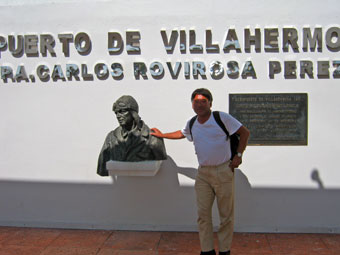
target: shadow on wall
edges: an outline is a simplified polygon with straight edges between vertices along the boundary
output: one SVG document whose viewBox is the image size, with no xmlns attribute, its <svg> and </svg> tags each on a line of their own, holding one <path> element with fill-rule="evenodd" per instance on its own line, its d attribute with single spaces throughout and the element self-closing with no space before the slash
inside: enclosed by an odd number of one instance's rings
<svg viewBox="0 0 340 255">
<path fill-rule="evenodd" d="M 315 170 L 312 170 L 311 177 L 311 179 L 317 183 L 319 188 L 322 189 L 324 189 L 324 186 L 319 174 L 319 171 L 317 169 L 313 169 Z"/>
<path fill-rule="evenodd" d="M 112 184 L 47 183 L 37 182 L 0 181 L 0 225 L 44 227 L 81 228 L 90 228 L 132 230 L 156 230 L 193 231 L 197 230 L 196 221 L 196 215 L 195 194 L 193 186 L 180 186 L 178 174 L 183 174 L 194 180 L 197 170 L 193 168 L 179 168 L 170 157 L 163 164 L 157 175 L 153 177 L 117 177 Z M 245 232 L 340 232 L 340 205 L 339 201 L 340 189 L 324 189 L 317 170 L 313 170 L 311 178 L 319 184 L 320 189 L 272 188 L 252 188 L 247 178 L 241 170 L 235 170 L 235 197 L 236 201 L 235 210 L 235 230 Z M 214 223 L 218 224 L 218 217 L 215 206 L 214 211 Z"/>
<path fill-rule="evenodd" d="M 340 232 L 340 218 L 337 216 L 340 212 L 340 199 L 339 201 L 340 189 L 325 189 L 321 180 L 318 169 L 313 169 L 310 178 L 318 184 L 318 189 L 292 188 L 252 188 L 247 178 L 241 170 L 236 171 L 236 193 L 235 197 L 236 201 L 235 219 L 236 231 L 277 232 L 319 232 L 323 233 L 330 232 Z"/>
<path fill-rule="evenodd" d="M 56 227 L 75 228 L 129 229 L 140 230 L 196 230 L 196 221 L 195 196 L 193 187 L 180 187 L 177 173 L 181 172 L 194 177 L 196 169 L 190 168 L 178 168 L 170 157 L 163 164 L 156 176 L 150 177 L 139 176 L 135 177 L 118 176 L 111 184 L 58 183 L 10 181 L 0 181 L 0 225 Z"/>
</svg>

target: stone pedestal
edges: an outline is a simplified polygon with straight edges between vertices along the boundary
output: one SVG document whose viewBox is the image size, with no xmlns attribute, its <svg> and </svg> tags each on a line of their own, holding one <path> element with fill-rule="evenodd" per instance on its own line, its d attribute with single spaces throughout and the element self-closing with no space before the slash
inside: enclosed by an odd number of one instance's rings
<svg viewBox="0 0 340 255">
<path fill-rule="evenodd" d="M 106 167 L 109 173 L 109 175 L 126 176 L 155 176 L 158 171 L 163 161 L 164 160 L 143 161 L 137 162 L 133 162 L 113 161 L 111 160 L 106 163 Z"/>
</svg>

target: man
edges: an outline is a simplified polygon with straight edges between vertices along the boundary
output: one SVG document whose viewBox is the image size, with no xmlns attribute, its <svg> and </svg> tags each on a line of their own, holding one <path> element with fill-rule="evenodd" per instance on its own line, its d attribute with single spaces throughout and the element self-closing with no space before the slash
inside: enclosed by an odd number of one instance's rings
<svg viewBox="0 0 340 255">
<path fill-rule="evenodd" d="M 150 129 L 144 123 L 138 115 L 139 108 L 135 99 L 130 96 L 121 96 L 113 105 L 113 110 L 115 113 L 120 126 L 108 134 L 106 138 L 98 159 L 97 173 L 102 176 L 108 176 L 108 172 L 106 168 L 106 162 L 110 160 L 135 162 L 149 160 L 163 160 L 167 158 L 164 143 L 162 139 L 150 135 Z"/>
<path fill-rule="evenodd" d="M 190 141 L 193 141 L 199 164 L 198 173 L 196 177 L 195 185 L 198 213 L 198 223 L 201 248 L 201 255 L 206 254 L 215 254 L 213 237 L 212 208 L 215 197 L 216 197 L 220 220 L 220 226 L 217 234 L 218 238 L 219 250 L 220 255 L 229 255 L 233 235 L 234 215 L 234 169 L 240 165 L 242 160 L 242 155 L 247 145 L 247 142 L 250 134 L 249 130 L 229 114 L 223 112 L 219 112 L 222 121 L 231 136 L 235 133 L 239 134 L 240 139 L 236 155 L 231 159 L 230 139 L 226 140 L 226 134 L 215 120 L 211 110 L 213 97 L 208 89 L 197 89 L 192 94 L 191 98 L 193 111 L 197 114 L 197 118 L 190 129 L 190 119 L 187 123 L 184 129 L 169 133 L 163 133 L 157 129 L 152 129 L 152 135 L 163 138 L 174 139 L 181 139 L 185 137 Z"/>
</svg>

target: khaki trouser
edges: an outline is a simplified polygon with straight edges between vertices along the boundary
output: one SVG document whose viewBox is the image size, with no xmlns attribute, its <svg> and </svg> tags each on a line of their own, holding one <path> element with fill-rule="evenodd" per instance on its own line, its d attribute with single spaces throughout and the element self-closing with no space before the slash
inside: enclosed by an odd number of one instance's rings
<svg viewBox="0 0 340 255">
<path fill-rule="evenodd" d="M 214 249 L 212 214 L 212 208 L 215 197 L 217 198 L 217 203 L 220 220 L 220 226 L 217 235 L 218 237 L 219 251 L 226 251 L 230 250 L 233 235 L 234 219 L 234 173 L 230 167 L 229 168 L 230 161 L 217 166 L 199 166 L 198 173 L 196 178 L 195 187 L 197 200 L 198 216 L 199 237 L 202 251 L 209 251 Z"/>
</svg>

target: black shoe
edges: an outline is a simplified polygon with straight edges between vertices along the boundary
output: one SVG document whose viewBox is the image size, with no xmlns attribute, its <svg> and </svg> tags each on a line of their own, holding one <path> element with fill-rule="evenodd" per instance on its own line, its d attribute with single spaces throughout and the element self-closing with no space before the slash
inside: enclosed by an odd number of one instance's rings
<svg viewBox="0 0 340 255">
<path fill-rule="evenodd" d="M 216 254 L 215 250 L 210 250 L 212 251 L 203 252 L 202 250 L 200 254 L 203 255 L 216 255 Z"/>
<path fill-rule="evenodd" d="M 225 251 L 227 252 L 219 252 L 219 255 L 230 255 L 231 254 L 230 251 Z"/>
</svg>

